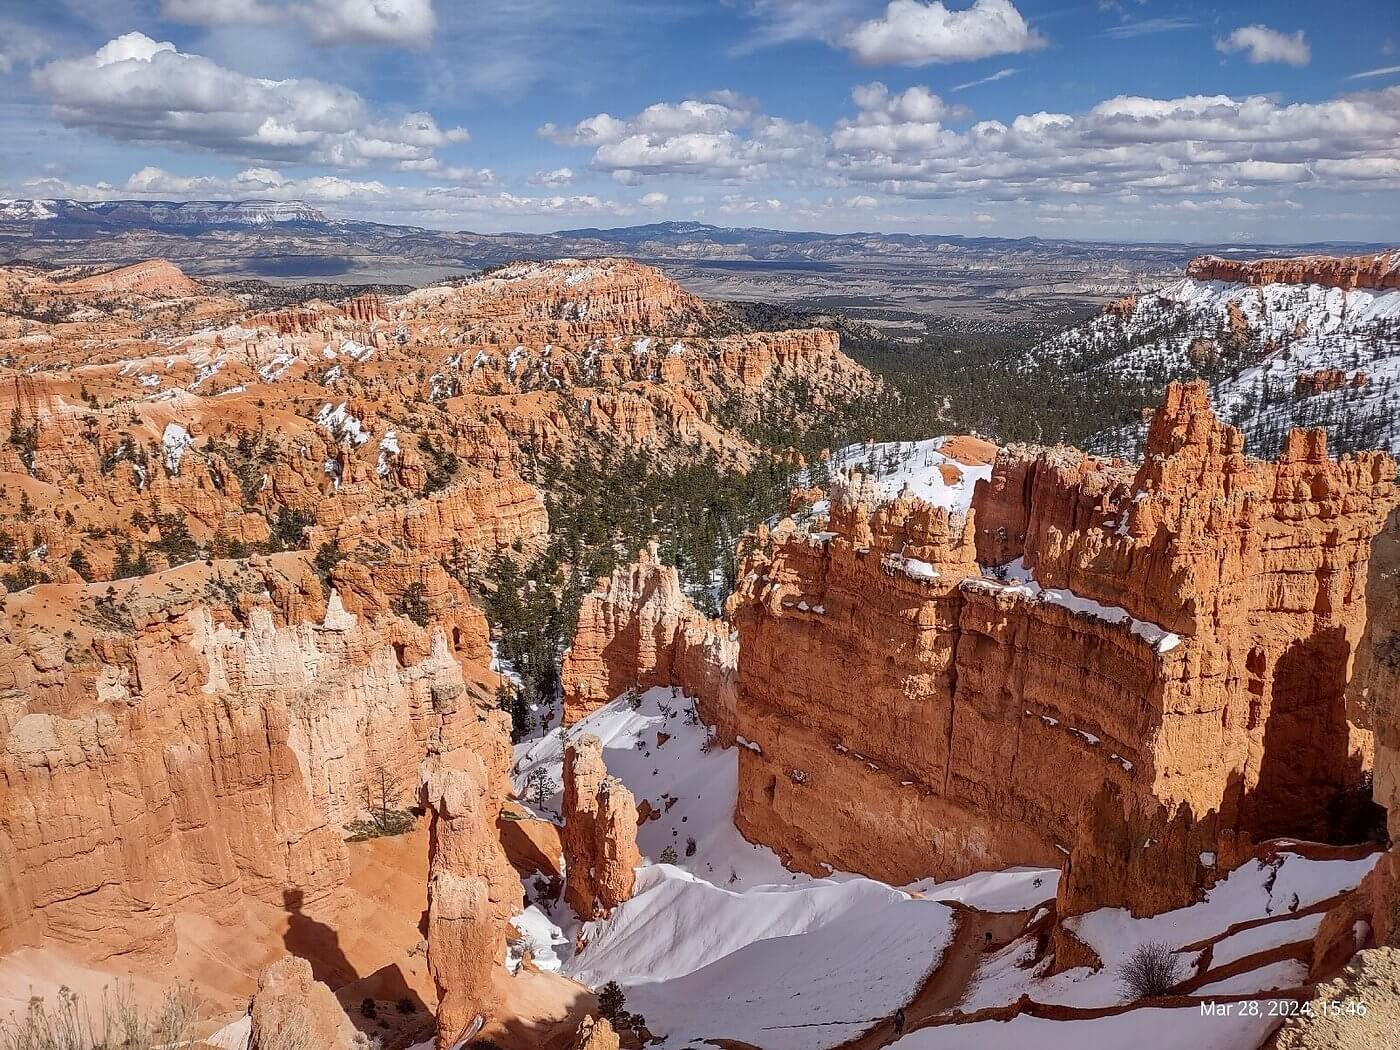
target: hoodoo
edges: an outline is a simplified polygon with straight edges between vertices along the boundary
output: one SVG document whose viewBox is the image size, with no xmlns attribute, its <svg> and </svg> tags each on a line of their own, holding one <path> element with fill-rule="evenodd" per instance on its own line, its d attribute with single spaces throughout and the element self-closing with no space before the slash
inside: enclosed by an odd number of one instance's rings
<svg viewBox="0 0 1400 1050">
<path fill-rule="evenodd" d="M 634 797 L 618 778 L 608 776 L 599 738 L 590 734 L 570 742 L 565 750 L 563 770 L 563 828 L 562 837 L 566 874 L 565 900 L 582 919 L 606 917 L 617 905 L 631 898 L 635 883 L 635 869 L 642 861 L 636 842 L 638 815 Z"/>
</svg>

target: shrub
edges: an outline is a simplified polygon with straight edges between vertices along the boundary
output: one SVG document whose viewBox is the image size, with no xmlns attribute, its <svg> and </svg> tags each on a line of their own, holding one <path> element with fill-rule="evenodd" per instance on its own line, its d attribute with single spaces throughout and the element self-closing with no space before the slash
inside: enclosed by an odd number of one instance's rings
<svg viewBox="0 0 1400 1050">
<path fill-rule="evenodd" d="M 678 859 L 674 846 L 668 845 L 661 854 L 660 859 L 662 863 L 671 864 L 676 864 Z"/>
<path fill-rule="evenodd" d="M 130 988 L 104 989 L 99 1007 L 95 1012 L 67 987 L 61 987 L 52 1007 L 42 997 L 32 996 L 25 1013 L 0 1020 L 0 1048 L 8 1050 L 153 1050 L 183 1044 L 198 1013 L 198 1003 L 186 988 L 169 989 L 161 1006 L 153 1013 L 146 1013 L 134 1003 Z"/>
<path fill-rule="evenodd" d="M 363 999 L 360 1005 L 360 1012 L 364 1017 L 373 1018 L 377 1016 L 377 1005 L 373 999 L 368 997 Z"/>
<path fill-rule="evenodd" d="M 1117 969 L 1116 974 L 1125 996 L 1129 1001 L 1165 995 L 1176 985 L 1179 960 L 1172 946 L 1162 942 L 1146 942 L 1139 945 Z"/>
</svg>

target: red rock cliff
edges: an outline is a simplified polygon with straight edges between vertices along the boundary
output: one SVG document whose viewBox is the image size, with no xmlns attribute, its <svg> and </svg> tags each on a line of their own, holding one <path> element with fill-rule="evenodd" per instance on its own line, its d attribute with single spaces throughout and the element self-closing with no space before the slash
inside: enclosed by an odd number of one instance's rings
<svg viewBox="0 0 1400 1050">
<path fill-rule="evenodd" d="M 1400 288 L 1400 252 L 1390 252 L 1375 255 L 1347 257 L 1307 256 L 1286 259 L 1236 260 L 1207 255 L 1192 259 L 1187 268 L 1187 276 L 1201 280 L 1215 280 L 1257 285 L 1277 283 L 1292 284 L 1308 283 L 1345 289 L 1363 288 L 1381 290 Z"/>
<path fill-rule="evenodd" d="M 654 544 L 634 565 L 618 567 L 610 578 L 604 578 L 583 601 L 572 646 L 563 663 L 565 725 L 574 722 L 633 687 L 676 686 L 698 701 L 701 718 L 717 727 L 723 743 L 732 743 L 738 647 L 726 623 L 705 618 L 683 594 L 676 568 L 659 563 Z"/>
<path fill-rule="evenodd" d="M 732 606 L 740 637 L 737 731 L 758 747 L 740 752 L 739 827 L 811 872 L 831 865 L 895 881 L 1074 856 L 1062 885 L 1062 915 L 1113 903 L 1149 913 L 1179 904 L 1258 839 L 1279 835 L 1326 837 L 1326 800 L 1360 779 L 1370 735 L 1347 720 L 1345 685 L 1365 621 L 1366 575 L 1372 540 L 1395 503 L 1394 462 L 1379 452 L 1329 461 L 1321 434 L 1296 432 L 1276 464 L 1246 459 L 1238 432 L 1214 420 L 1200 386 L 1173 387 L 1152 426 L 1145 462 L 1135 472 L 1067 450 L 1007 450 L 977 494 L 968 520 L 905 498 L 879 505 L 859 476 L 834 487 L 828 532 L 807 534 L 786 524 L 757 543 Z M 981 577 L 976 555 L 995 566 L 1020 557 L 1032 585 Z M 1156 835 L 1156 849 L 1126 848 Z"/>
</svg>

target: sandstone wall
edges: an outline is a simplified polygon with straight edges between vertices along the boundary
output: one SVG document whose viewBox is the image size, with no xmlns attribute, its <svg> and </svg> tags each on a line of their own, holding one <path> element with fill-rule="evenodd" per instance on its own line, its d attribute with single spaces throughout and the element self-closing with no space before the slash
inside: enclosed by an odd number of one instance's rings
<svg viewBox="0 0 1400 1050">
<path fill-rule="evenodd" d="M 1061 915 L 1114 903 L 1148 914 L 1182 903 L 1266 836 L 1328 837 L 1328 801 L 1359 782 L 1371 748 L 1365 718 L 1348 718 L 1346 688 L 1364 631 L 1370 543 L 1395 503 L 1394 462 L 1380 453 L 1328 460 L 1320 433 L 1295 433 L 1277 464 L 1247 460 L 1237 431 L 1218 424 L 1197 387 L 1172 387 L 1152 426 L 1145 463 L 1136 470 L 1066 450 L 1008 449 L 977 492 L 967 521 L 905 497 L 879 505 L 861 478 L 837 480 L 826 530 L 759 532 L 731 609 L 741 639 L 736 731 L 754 745 L 741 753 L 738 825 L 807 871 L 834 865 L 901 882 L 924 874 L 946 877 L 1017 863 L 1065 863 Z M 983 578 L 978 563 L 1001 565 L 1018 558 L 1007 579 Z"/>
<path fill-rule="evenodd" d="M 561 836 L 566 872 L 565 899 L 582 920 L 605 918 L 616 906 L 631 898 L 635 883 L 635 868 L 642 863 L 636 840 L 638 814 L 634 796 L 618 778 L 608 776 L 600 740 L 596 735 L 590 734 L 569 742 L 565 751 L 563 771 L 563 809 L 564 825 Z"/>
<path fill-rule="evenodd" d="M 347 611 L 334 593 L 327 603 L 313 576 L 298 577 L 305 555 L 286 555 L 260 569 L 232 566 L 222 585 L 251 599 L 259 590 L 282 599 L 246 610 L 246 626 L 238 621 L 200 566 L 122 586 L 126 594 L 108 607 L 99 584 L 71 601 L 50 602 L 58 588 L 42 587 L 7 599 L 4 668 L 0 673 L 0 950 L 53 942 L 90 957 L 173 950 L 173 915 L 179 909 L 232 917 L 245 895 L 295 909 L 337 887 L 349 874 L 342 825 L 366 809 L 365 789 L 387 783 L 391 803 L 412 800 L 417 762 L 427 750 L 448 745 L 496 747 L 478 718 L 455 651 L 441 626 L 429 631 L 389 613 L 372 623 Z M 478 614 L 459 618 L 458 639 L 471 654 L 485 651 L 485 625 Z"/>
<path fill-rule="evenodd" d="M 733 741 L 737 661 L 737 643 L 726 624 L 705 618 L 683 594 L 676 568 L 659 563 L 654 544 L 634 564 L 617 568 L 610 578 L 600 579 L 595 589 L 582 602 L 575 637 L 563 663 L 564 721 L 568 726 L 634 687 L 675 686 L 697 700 L 702 720 L 716 726 L 723 743 Z"/>
<path fill-rule="evenodd" d="M 508 782 L 509 745 L 495 748 L 457 747 L 432 756 L 423 765 L 421 797 L 430 817 L 430 854 L 427 923 L 428 963 L 438 994 L 436 1047 L 443 1050 L 456 1046 L 489 1017 L 496 1006 L 491 987 L 491 971 L 505 960 L 507 922 L 523 905 L 522 886 L 503 849 L 495 829 Z M 490 718 L 495 730 L 493 740 L 508 740 L 506 715 L 496 711 Z"/>
<path fill-rule="evenodd" d="M 1187 276 L 1201 280 L 1217 280 L 1259 285 L 1280 283 L 1287 284 L 1309 283 L 1346 289 L 1365 288 L 1381 290 L 1400 288 L 1400 251 L 1368 256 L 1342 257 L 1308 256 L 1284 259 L 1266 259 L 1250 261 L 1227 259 L 1207 255 L 1195 258 L 1187 265 Z"/>
</svg>

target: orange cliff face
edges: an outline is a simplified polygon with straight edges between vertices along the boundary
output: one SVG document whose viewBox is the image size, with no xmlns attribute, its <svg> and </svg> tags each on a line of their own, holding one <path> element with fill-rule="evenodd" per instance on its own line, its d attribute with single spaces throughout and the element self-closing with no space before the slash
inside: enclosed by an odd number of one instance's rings
<svg viewBox="0 0 1400 1050">
<path fill-rule="evenodd" d="M 828 864 L 899 881 L 1072 856 L 1061 888 L 1062 915 L 1114 903 L 1151 913 L 1179 904 L 1254 841 L 1282 834 L 1325 838 L 1328 798 L 1360 780 L 1370 736 L 1346 719 L 1346 677 L 1365 622 L 1366 573 L 1371 544 L 1395 501 L 1394 462 L 1379 452 L 1329 461 L 1321 433 L 1295 433 L 1277 464 L 1246 460 L 1239 434 L 1212 417 L 1202 386 L 1172 386 L 1151 427 L 1144 464 L 1135 472 L 1064 450 L 1006 450 L 978 488 L 968 521 L 904 500 L 871 507 L 855 484 L 837 485 L 828 539 L 781 528 L 748 562 L 734 612 L 740 635 L 738 731 L 761 749 L 741 752 L 739 827 L 811 871 Z M 974 557 L 993 566 L 1019 559 L 1006 582 L 981 576 Z M 911 556 L 932 567 L 910 580 Z"/>
<path fill-rule="evenodd" d="M 424 763 L 421 796 L 430 819 L 428 903 L 426 929 L 428 963 L 438 995 L 436 1046 L 441 1050 L 456 1047 L 495 1012 L 491 972 L 505 961 L 507 921 L 522 907 L 523 895 L 519 877 L 510 865 L 495 831 L 507 787 L 510 756 L 506 715 L 496 711 L 491 715 L 493 748 L 460 748 L 436 755 Z"/>
<path fill-rule="evenodd" d="M 618 567 L 610 578 L 603 578 L 581 604 L 576 632 L 561 669 L 565 725 L 570 725 L 634 687 L 677 686 L 700 701 L 700 716 L 718 729 L 720 741 L 727 746 L 733 742 L 738 644 L 725 623 L 704 617 L 683 593 L 676 568 L 659 563 L 654 543 L 634 565 Z"/>
<path fill-rule="evenodd" d="M 565 899 L 582 920 L 606 918 L 614 908 L 632 897 L 635 884 L 635 868 L 642 863 L 636 840 L 638 812 L 634 796 L 619 779 L 608 775 L 600 739 L 591 733 L 568 743 L 565 752 L 563 771 L 563 827 L 562 838 L 566 874 Z"/>
<path fill-rule="evenodd" d="M 904 495 L 889 501 L 860 473 L 836 478 L 826 520 L 751 533 L 729 614 L 739 635 L 735 677 L 683 674 L 674 655 L 688 617 L 663 568 L 648 561 L 617 573 L 586 601 L 574 648 L 572 697 L 594 700 L 623 692 L 631 683 L 680 685 L 706 705 L 732 711 L 732 731 L 751 745 L 739 750 L 738 828 L 803 871 L 854 870 L 896 883 L 1030 863 L 1063 867 L 1061 916 L 1113 904 L 1150 914 L 1183 904 L 1269 836 L 1329 837 L 1328 801 L 1359 784 L 1371 752 L 1371 699 L 1348 696 L 1348 677 L 1366 638 L 1368 577 L 1372 543 L 1397 504 L 1394 461 L 1380 452 L 1329 460 L 1321 432 L 1295 432 L 1278 462 L 1249 460 L 1238 432 L 1214 419 L 1200 385 L 1172 386 L 1152 425 L 1144 462 L 1136 468 L 1063 449 L 1005 448 L 964 515 Z"/>
<path fill-rule="evenodd" d="M 1342 257 L 1306 256 L 1283 259 L 1238 260 L 1209 256 L 1196 257 L 1187 266 L 1187 276 L 1201 280 L 1223 281 L 1253 285 L 1276 284 L 1315 284 L 1349 290 L 1359 288 L 1382 290 L 1400 288 L 1400 252 L 1389 252 L 1368 256 Z"/>
<path fill-rule="evenodd" d="M 370 785 L 387 782 L 391 804 L 406 805 L 413 790 L 400 779 L 429 749 L 503 747 L 501 727 L 477 719 L 477 700 L 489 708 L 489 689 L 464 677 L 463 665 L 483 667 L 488 658 L 485 622 L 461 592 L 438 599 L 438 622 L 427 628 L 390 612 L 350 611 L 335 590 L 327 596 L 303 554 L 285 554 L 253 564 L 199 563 L 155 577 L 87 587 L 44 585 L 6 600 L 3 616 L 0 727 L 0 834 L 5 861 L 0 870 L 0 948 L 53 945 L 88 960 L 135 953 L 166 961 L 175 947 L 175 912 L 195 912 L 233 921 L 245 898 L 297 909 L 332 892 L 349 875 L 343 825 L 364 813 Z"/>
</svg>

